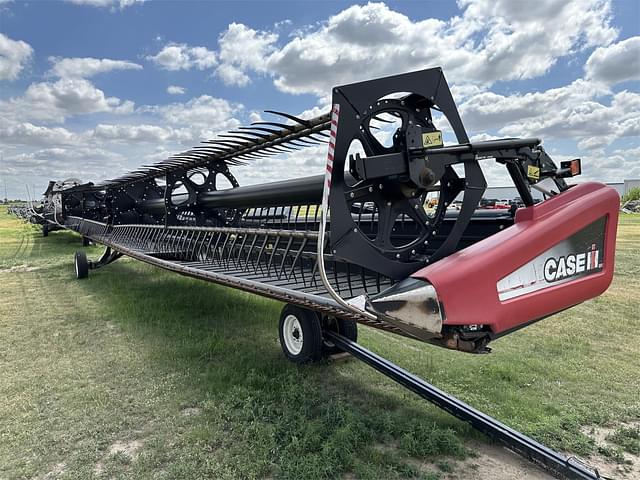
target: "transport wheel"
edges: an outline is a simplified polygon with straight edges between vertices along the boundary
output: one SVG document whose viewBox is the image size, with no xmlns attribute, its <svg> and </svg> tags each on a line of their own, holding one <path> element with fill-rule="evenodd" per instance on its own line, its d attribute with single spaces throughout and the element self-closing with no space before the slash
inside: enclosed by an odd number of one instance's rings
<svg viewBox="0 0 640 480">
<path fill-rule="evenodd" d="M 83 236 L 82 239 L 82 246 L 85 247 L 90 246 L 91 244 L 91 240 L 87 237 Z"/>
<path fill-rule="evenodd" d="M 42 233 L 43 237 L 47 237 L 49 233 L 48 226 L 45 222 L 42 227 Z"/>
<path fill-rule="evenodd" d="M 298 364 L 317 361 L 322 358 L 322 338 L 320 320 L 315 312 L 292 305 L 286 305 L 281 312 L 279 324 L 279 337 L 281 346 L 286 357 L 293 362 Z"/>
<path fill-rule="evenodd" d="M 357 321 L 332 317 L 324 317 L 322 323 L 323 330 L 328 330 L 337 333 L 354 342 L 357 342 Z M 344 351 L 328 340 L 323 339 L 323 353 L 326 355 L 335 355 Z"/>
<path fill-rule="evenodd" d="M 85 252 L 81 251 L 76 251 L 75 254 L 74 261 L 76 278 L 79 279 L 87 278 L 89 271 L 89 264 Z"/>
</svg>

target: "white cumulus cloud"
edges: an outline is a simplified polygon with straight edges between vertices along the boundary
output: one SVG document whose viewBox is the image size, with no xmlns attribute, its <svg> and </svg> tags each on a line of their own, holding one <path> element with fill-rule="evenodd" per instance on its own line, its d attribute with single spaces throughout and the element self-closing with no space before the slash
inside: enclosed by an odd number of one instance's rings
<svg viewBox="0 0 640 480">
<path fill-rule="evenodd" d="M 33 48 L 27 43 L 20 40 L 13 40 L 0 32 L 0 80 L 15 80 L 33 55 Z"/>
<path fill-rule="evenodd" d="M 226 31 L 222 33 L 219 39 L 219 51 L 218 55 L 220 64 L 215 73 L 222 79 L 225 84 L 243 86 L 249 83 L 250 79 L 245 72 L 249 70 L 260 72 L 266 72 L 265 57 L 275 49 L 274 44 L 278 38 L 278 34 L 258 31 L 241 24 L 231 22 Z"/>
<path fill-rule="evenodd" d="M 88 57 L 86 58 L 69 58 L 49 57 L 49 61 L 52 63 L 52 67 L 48 74 L 62 78 L 88 78 L 100 73 L 110 72 L 116 70 L 140 70 L 143 68 L 141 65 L 128 61 L 108 59 L 100 59 Z"/>
<path fill-rule="evenodd" d="M 422 18 L 412 19 L 382 3 L 370 3 L 348 7 L 323 22 L 297 30 L 293 37 L 282 44 L 277 31 L 261 31 L 239 23 L 231 23 L 219 37 L 217 51 L 175 43 L 168 44 L 157 54 L 148 58 L 167 70 L 178 70 L 215 68 L 215 74 L 227 85 L 247 86 L 253 73 L 272 77 L 277 88 L 288 93 L 312 93 L 320 96 L 325 95 L 336 85 L 431 67 L 442 66 L 450 82 L 459 85 L 491 86 L 494 82 L 536 78 L 544 75 L 562 59 L 570 59 L 576 52 L 595 47 L 605 47 L 615 40 L 618 33 L 611 25 L 611 9 L 609 0 L 543 0 L 536 2 L 535 15 L 520 2 L 505 0 L 460 0 L 461 14 L 446 20 L 428 17 L 428 9 Z"/>
<path fill-rule="evenodd" d="M 159 52 L 155 55 L 145 57 L 149 60 L 155 63 L 165 70 L 173 71 L 194 69 L 203 70 L 214 67 L 217 63 L 216 54 L 205 47 L 199 46 L 194 47 L 181 43 L 169 43 Z"/>
<path fill-rule="evenodd" d="M 117 7 L 121 9 L 135 5 L 144 3 L 147 0 L 65 0 L 68 2 L 78 5 L 83 5 L 102 8 L 109 7 L 113 9 Z"/>
<path fill-rule="evenodd" d="M 470 83 L 488 86 L 497 81 L 534 78 L 545 74 L 560 59 L 583 49 L 608 44 L 615 39 L 617 32 L 610 25 L 610 2 L 599 0 L 572 1 L 552 0 L 537 2 L 534 15 L 520 3 L 503 0 L 466 0 L 461 2 L 462 14 L 445 21 L 432 18 L 413 20 L 381 3 L 352 6 L 333 16 L 316 29 L 306 30 L 264 58 L 262 62 L 273 76 L 277 87 L 286 92 L 326 94 L 332 86 L 363 79 L 421 69 L 427 67 L 442 66 L 449 80 L 459 84 Z"/>
<path fill-rule="evenodd" d="M 82 137 L 62 127 L 50 127 L 35 125 L 29 122 L 21 122 L 23 123 L 11 124 L 0 127 L 0 140 L 4 145 L 21 146 L 46 146 L 77 145 Z"/>
<path fill-rule="evenodd" d="M 171 85 L 167 87 L 167 93 L 168 93 L 172 95 L 182 95 L 186 93 L 186 89 L 184 87 L 173 85 Z"/>
<path fill-rule="evenodd" d="M 587 77 L 597 81 L 601 81 L 610 85 L 630 80 L 640 80 L 640 36 L 635 36 L 606 47 L 597 48 L 591 55 L 587 61 L 585 67 Z"/>
<path fill-rule="evenodd" d="M 99 124 L 94 128 L 92 138 L 99 142 L 117 142 L 126 144 L 135 143 L 150 143 L 154 144 L 172 141 L 177 142 L 184 142 L 191 143 L 195 141 L 193 133 L 190 128 L 176 128 L 147 124 L 138 125 L 126 124 Z"/>
<path fill-rule="evenodd" d="M 172 125 L 181 125 L 209 129 L 213 129 L 217 131 L 233 128 L 240 124 L 239 120 L 233 116 L 244 108 L 242 105 L 231 103 L 225 99 L 217 98 L 207 95 L 201 95 L 183 103 L 173 103 L 166 105 L 145 107 L 141 110 L 158 115 Z"/>
<path fill-rule="evenodd" d="M 271 78 L 276 88 L 285 93 L 316 95 L 299 115 L 304 118 L 327 112 L 332 86 L 442 65 L 470 136 L 476 141 L 511 136 L 541 136 L 555 161 L 582 156 L 586 177 L 608 181 L 640 176 L 640 94 L 634 84 L 613 88 L 622 82 L 640 80 L 640 37 L 620 39 L 612 23 L 611 0 L 540 0 L 531 9 L 521 1 L 497 0 L 458 0 L 459 11 L 449 18 L 432 18 L 429 9 L 410 17 L 381 2 L 353 5 L 312 25 L 298 26 L 286 37 L 282 24 L 269 28 L 232 23 L 208 44 L 162 43 L 146 60 L 167 71 L 201 70 L 201 77 L 214 76 L 226 85 L 247 86 L 257 77 Z M 34 178 L 44 184 L 49 177 L 80 176 L 94 180 L 107 178 L 186 149 L 225 130 L 263 119 L 254 109 L 209 94 L 188 98 L 186 88 L 171 84 L 165 89 L 178 102 L 134 108 L 133 102 L 110 96 L 87 79 L 106 71 L 142 69 L 138 63 L 125 60 L 90 58 L 54 58 L 47 78 L 30 84 L 21 95 L 0 101 L 0 142 L 15 179 Z M 321 173 L 326 157 L 326 144 L 289 154 L 255 160 L 253 167 L 234 170 L 243 185 Z M 0 79 L 17 79 L 34 53 L 29 45 L 0 35 Z M 556 81 L 552 69 L 585 57 L 583 78 L 573 77 L 569 82 L 537 91 L 518 80 L 545 78 L 545 84 Z M 504 167 L 489 161 L 482 163 L 491 184 L 508 181 Z M 135 0 L 74 0 L 79 3 L 115 9 L 134 4 Z M 451 135 L 443 121 L 435 124 Z M 84 118 L 62 125 L 67 119 L 80 116 Z"/>
<path fill-rule="evenodd" d="M 131 113 L 134 106 L 133 102 L 121 100 L 115 97 L 107 97 L 102 90 L 98 89 L 87 79 L 60 79 L 54 82 L 40 82 L 31 84 L 22 96 L 0 102 L 0 118 L 18 120 L 38 120 L 50 122 L 64 122 L 66 118 L 77 115 L 105 112 L 124 114 Z"/>
<path fill-rule="evenodd" d="M 502 95 L 491 92 L 482 92 L 467 99 L 460 107 L 462 119 L 470 131 L 482 131 L 494 129 L 503 136 L 537 136 L 554 139 L 571 139 L 577 141 L 579 147 L 585 150 L 604 147 L 621 138 L 640 136 L 640 94 L 628 91 L 624 91 L 613 94 L 599 83 L 579 79 L 566 86 L 542 91 L 522 94 Z"/>
</svg>

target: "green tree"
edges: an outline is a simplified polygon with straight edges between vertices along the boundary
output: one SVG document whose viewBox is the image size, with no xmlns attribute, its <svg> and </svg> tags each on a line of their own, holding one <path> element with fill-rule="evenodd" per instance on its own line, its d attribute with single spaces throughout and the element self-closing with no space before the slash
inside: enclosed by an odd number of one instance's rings
<svg viewBox="0 0 640 480">
<path fill-rule="evenodd" d="M 627 202 L 633 200 L 640 200 L 640 187 L 635 187 L 631 189 L 622 197 L 621 201 L 623 205 Z"/>
</svg>

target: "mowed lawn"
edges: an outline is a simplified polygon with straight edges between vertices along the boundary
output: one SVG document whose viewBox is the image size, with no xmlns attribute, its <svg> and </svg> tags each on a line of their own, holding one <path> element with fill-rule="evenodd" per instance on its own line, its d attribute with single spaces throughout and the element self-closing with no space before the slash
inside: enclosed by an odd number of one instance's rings
<svg viewBox="0 0 640 480">
<path fill-rule="evenodd" d="M 0 478 L 181 478 L 276 478 L 299 479 L 367 478 L 374 479 L 454 477 L 460 460 L 475 455 L 469 445 L 489 441 L 464 424 L 421 400 L 353 358 L 299 367 L 284 360 L 276 335 L 281 303 L 173 274 L 125 258 L 90 274 L 89 280 L 75 281 L 72 260 L 81 238 L 69 232 L 54 232 L 43 239 L 38 228 L 24 223 L 0 210 Z M 471 355 L 446 350 L 360 327 L 361 343 L 483 411 L 553 447 L 587 457 L 597 451 L 593 439 L 584 434 L 585 427 L 640 420 L 640 215 L 620 217 L 616 274 L 613 286 L 602 296 L 494 342 L 491 355 Z M 88 254 L 96 258 L 101 249 L 89 246 Z M 420 468 L 430 462 L 434 469 Z"/>
</svg>

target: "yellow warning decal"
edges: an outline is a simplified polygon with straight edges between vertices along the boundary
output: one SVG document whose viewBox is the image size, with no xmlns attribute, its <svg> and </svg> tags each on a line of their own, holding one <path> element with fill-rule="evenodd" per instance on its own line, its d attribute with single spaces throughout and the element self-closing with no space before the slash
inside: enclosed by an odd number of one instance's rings
<svg viewBox="0 0 640 480">
<path fill-rule="evenodd" d="M 539 180 L 540 176 L 540 168 L 535 166 L 529 165 L 527 168 L 527 177 L 533 180 Z"/>
<path fill-rule="evenodd" d="M 442 133 L 441 131 L 432 131 L 434 132 L 422 133 L 422 140 L 423 148 L 430 148 L 439 147 L 443 146 Z"/>
</svg>

